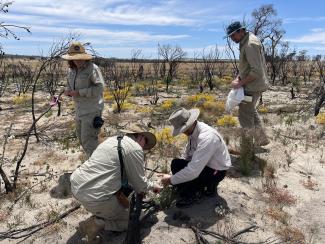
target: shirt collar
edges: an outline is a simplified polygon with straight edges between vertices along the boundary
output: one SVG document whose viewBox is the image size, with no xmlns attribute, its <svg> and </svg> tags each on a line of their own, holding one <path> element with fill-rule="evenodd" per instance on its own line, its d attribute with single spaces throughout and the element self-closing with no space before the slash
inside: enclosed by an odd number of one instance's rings
<svg viewBox="0 0 325 244">
<path fill-rule="evenodd" d="M 240 46 L 242 46 L 248 41 L 249 33 L 250 32 L 246 32 L 244 37 L 243 38 L 240 42 Z"/>
</svg>

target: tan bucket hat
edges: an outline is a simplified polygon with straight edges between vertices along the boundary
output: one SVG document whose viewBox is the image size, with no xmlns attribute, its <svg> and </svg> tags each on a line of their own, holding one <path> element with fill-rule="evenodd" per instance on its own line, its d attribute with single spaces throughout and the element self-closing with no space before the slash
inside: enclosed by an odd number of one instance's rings
<svg viewBox="0 0 325 244">
<path fill-rule="evenodd" d="M 192 125 L 197 119 L 199 117 L 200 111 L 199 109 L 192 109 L 188 110 L 184 108 L 180 108 L 172 113 L 168 119 L 174 128 L 173 131 L 173 136 L 176 136 L 184 132 L 192 126 Z"/>
<path fill-rule="evenodd" d="M 81 43 L 79 42 L 72 42 L 70 46 L 68 51 L 67 54 L 63 55 L 62 58 L 66 60 L 89 60 L 93 59 L 93 56 L 87 53 L 86 53 L 85 49 Z"/>
<path fill-rule="evenodd" d="M 122 132 L 126 134 L 139 134 L 143 135 L 146 139 L 146 143 L 143 148 L 145 150 L 149 150 L 153 148 L 156 144 L 156 137 L 153 133 L 149 132 L 147 127 L 141 124 L 137 123 L 138 124 L 134 124 L 128 125 L 126 129 L 119 130 Z"/>
</svg>

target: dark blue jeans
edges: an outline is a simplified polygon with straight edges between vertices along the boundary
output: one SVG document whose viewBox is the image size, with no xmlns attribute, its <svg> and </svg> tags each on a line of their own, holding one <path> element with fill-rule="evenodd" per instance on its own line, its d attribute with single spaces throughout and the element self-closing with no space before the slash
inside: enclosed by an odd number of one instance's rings
<svg viewBox="0 0 325 244">
<path fill-rule="evenodd" d="M 187 198 L 195 197 L 197 193 L 206 191 L 207 192 L 215 193 L 217 187 L 220 182 L 224 179 L 226 174 L 226 170 L 218 171 L 215 174 L 215 170 L 207 166 L 206 165 L 198 177 L 190 181 L 182 183 L 175 185 L 178 193 L 180 197 Z M 189 161 L 182 159 L 173 159 L 171 163 L 171 170 L 173 175 L 180 171 L 188 165 Z"/>
</svg>

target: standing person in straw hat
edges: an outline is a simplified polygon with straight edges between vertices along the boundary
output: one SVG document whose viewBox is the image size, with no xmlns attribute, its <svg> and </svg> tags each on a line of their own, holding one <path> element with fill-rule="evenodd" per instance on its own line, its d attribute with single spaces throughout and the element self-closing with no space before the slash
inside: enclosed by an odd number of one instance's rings
<svg viewBox="0 0 325 244">
<path fill-rule="evenodd" d="M 104 79 L 98 66 L 91 62 L 93 58 L 90 54 L 86 53 L 85 49 L 80 42 L 73 42 L 70 46 L 67 54 L 63 55 L 62 58 L 68 61 L 69 66 L 68 79 L 65 95 L 72 97 L 75 103 L 75 107 L 76 113 L 75 117 L 76 125 L 76 133 L 80 143 L 88 157 L 90 157 L 92 153 L 98 145 L 98 136 L 101 125 L 102 127 L 103 121 L 101 117 L 104 105 L 103 98 Z"/>
<path fill-rule="evenodd" d="M 82 221 L 79 225 L 79 230 L 83 236 L 87 236 L 89 243 L 96 243 L 98 234 L 102 229 L 113 231 L 125 231 L 127 228 L 129 215 L 128 200 L 122 191 L 122 186 L 129 183 L 136 193 L 143 194 L 149 190 L 152 190 L 157 193 L 161 188 L 155 185 L 145 177 L 144 153 L 143 150 L 149 150 L 155 146 L 157 137 L 142 126 L 137 124 L 131 126 L 126 130 L 121 131 L 126 134 L 122 138 L 116 136 L 110 137 L 100 144 L 95 150 L 89 159 L 73 172 L 71 176 L 71 189 L 74 197 L 94 216 L 85 221 Z M 121 148 L 122 155 L 119 156 L 118 148 Z M 120 157 L 122 157 L 122 162 L 120 161 Z"/>
<path fill-rule="evenodd" d="M 173 136 L 183 133 L 188 136 L 188 142 L 182 159 L 172 159 L 171 166 L 172 175 L 165 174 L 161 180 L 164 186 L 170 184 L 176 186 L 178 192 L 180 197 L 176 204 L 177 207 L 186 207 L 190 205 L 195 201 L 196 197 L 202 193 L 207 196 L 214 196 L 216 193 L 216 188 L 220 182 L 224 179 L 226 172 L 231 165 L 231 162 L 227 147 L 222 137 L 217 131 L 217 130 L 202 122 L 197 121 L 200 112 L 199 109 L 194 109 L 186 110 L 184 107 L 172 113 L 169 120 L 173 127 Z"/>
<path fill-rule="evenodd" d="M 246 31 L 246 27 L 242 25 L 239 21 L 235 21 L 227 27 L 227 37 L 236 43 L 239 43 L 240 54 L 239 61 L 239 74 L 232 82 L 233 89 L 234 88 L 244 87 L 245 100 L 239 104 L 239 119 L 241 126 L 243 129 L 243 138 L 246 144 L 253 145 L 253 138 L 256 149 L 260 147 L 269 144 L 269 141 L 263 127 L 256 108 L 256 103 L 261 96 L 262 92 L 266 91 L 268 82 L 266 62 L 262 45 L 259 39 L 252 33 Z"/>
</svg>

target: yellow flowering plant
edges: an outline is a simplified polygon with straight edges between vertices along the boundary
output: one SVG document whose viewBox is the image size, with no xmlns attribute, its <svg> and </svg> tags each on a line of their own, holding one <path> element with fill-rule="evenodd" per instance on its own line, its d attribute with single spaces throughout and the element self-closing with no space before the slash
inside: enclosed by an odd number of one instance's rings
<svg viewBox="0 0 325 244">
<path fill-rule="evenodd" d="M 233 127 L 238 125 L 238 121 L 236 117 L 229 115 L 224 115 L 224 116 L 217 120 L 216 123 L 218 126 L 227 127 Z"/>
</svg>

